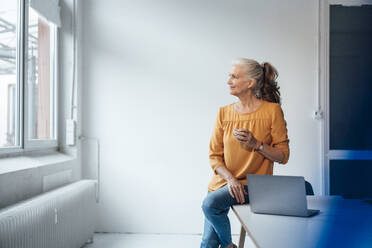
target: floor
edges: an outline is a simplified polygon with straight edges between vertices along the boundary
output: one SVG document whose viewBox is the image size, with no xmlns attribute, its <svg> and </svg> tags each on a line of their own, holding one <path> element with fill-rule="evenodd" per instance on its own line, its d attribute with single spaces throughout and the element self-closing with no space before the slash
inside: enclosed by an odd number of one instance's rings
<svg viewBox="0 0 372 248">
<path fill-rule="evenodd" d="M 170 234 L 132 234 L 110 233 L 96 233 L 94 236 L 94 242 L 83 247 L 86 248 L 151 248 L 196 248 L 200 247 L 201 235 L 192 235 Z M 255 247 L 247 235 L 245 243 L 245 248 L 252 248 Z M 238 244 L 239 236 L 237 235 L 232 235 L 233 243 Z"/>
</svg>

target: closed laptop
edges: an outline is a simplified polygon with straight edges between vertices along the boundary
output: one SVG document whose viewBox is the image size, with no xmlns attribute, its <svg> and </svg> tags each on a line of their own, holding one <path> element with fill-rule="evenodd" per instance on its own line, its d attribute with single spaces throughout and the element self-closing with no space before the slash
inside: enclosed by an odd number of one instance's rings
<svg viewBox="0 0 372 248">
<path fill-rule="evenodd" d="M 251 210 L 255 213 L 294 216 L 308 217 L 319 213 L 319 210 L 308 210 L 307 205 L 305 182 L 304 177 L 298 176 L 284 176 L 264 175 L 248 174 L 246 175 L 248 186 L 249 202 Z"/>
</svg>

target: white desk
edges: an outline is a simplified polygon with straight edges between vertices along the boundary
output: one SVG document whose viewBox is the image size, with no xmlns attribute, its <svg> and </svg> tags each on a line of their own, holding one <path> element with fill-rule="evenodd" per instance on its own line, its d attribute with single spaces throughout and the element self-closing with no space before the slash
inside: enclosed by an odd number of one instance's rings
<svg viewBox="0 0 372 248">
<path fill-rule="evenodd" d="M 372 200 L 366 200 L 344 199 L 338 196 L 307 196 L 308 204 L 308 209 L 319 209 L 321 213 L 312 217 L 299 217 L 257 214 L 251 212 L 249 204 L 235 205 L 231 208 L 238 218 L 242 226 L 240 236 L 239 248 L 243 248 L 246 232 L 257 247 L 266 248 L 279 247 L 292 248 L 348 247 L 367 248 L 372 248 Z"/>
</svg>

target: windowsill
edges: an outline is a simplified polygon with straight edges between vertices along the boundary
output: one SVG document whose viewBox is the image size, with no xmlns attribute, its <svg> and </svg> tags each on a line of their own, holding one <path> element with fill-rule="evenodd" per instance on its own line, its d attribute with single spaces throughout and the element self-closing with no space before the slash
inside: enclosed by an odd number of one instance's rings
<svg viewBox="0 0 372 248">
<path fill-rule="evenodd" d="M 10 157 L 0 158 L 0 175 L 14 172 L 28 169 L 32 168 L 36 168 L 50 165 L 55 164 L 71 161 L 77 158 L 76 157 L 63 153 L 56 151 L 49 151 L 51 152 L 40 154 L 41 153 L 23 155 L 14 157 Z"/>
</svg>

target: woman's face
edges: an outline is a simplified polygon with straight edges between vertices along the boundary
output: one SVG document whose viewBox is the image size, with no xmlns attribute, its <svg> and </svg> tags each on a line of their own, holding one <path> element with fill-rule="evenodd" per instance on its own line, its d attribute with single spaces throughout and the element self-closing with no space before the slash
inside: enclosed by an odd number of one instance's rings
<svg viewBox="0 0 372 248">
<path fill-rule="evenodd" d="M 230 87 L 230 94 L 235 96 L 244 95 L 248 93 L 248 91 L 250 91 L 254 84 L 254 80 L 252 79 L 248 80 L 246 76 L 243 71 L 242 67 L 241 66 L 234 65 L 231 69 L 229 75 L 228 84 Z"/>
</svg>

